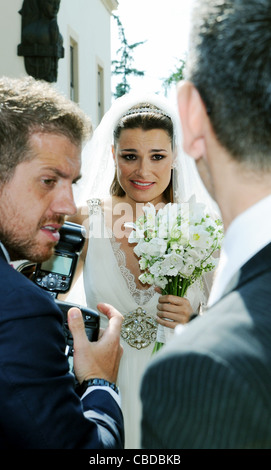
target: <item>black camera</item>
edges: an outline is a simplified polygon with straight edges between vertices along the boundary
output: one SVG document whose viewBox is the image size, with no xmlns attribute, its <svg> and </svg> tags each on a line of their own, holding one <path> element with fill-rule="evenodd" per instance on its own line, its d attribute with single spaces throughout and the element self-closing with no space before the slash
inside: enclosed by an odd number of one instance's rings
<svg viewBox="0 0 271 470">
<path fill-rule="evenodd" d="M 99 313 L 94 310 L 79 305 L 61 301 L 56 298 L 59 293 L 65 293 L 70 289 L 76 269 L 77 263 L 85 242 L 85 230 L 83 226 L 66 221 L 60 230 L 60 240 L 56 246 L 54 255 L 47 261 L 37 264 L 34 273 L 33 281 L 55 298 L 55 301 L 62 311 L 64 319 L 63 327 L 66 343 L 66 354 L 73 357 L 73 339 L 68 327 L 67 316 L 68 310 L 72 307 L 77 307 L 81 310 L 84 320 L 86 331 L 89 341 L 96 341 L 98 338 L 100 319 Z"/>
<path fill-rule="evenodd" d="M 95 311 L 85 307 L 79 305 L 68 303 L 62 301 L 56 300 L 56 302 L 62 311 L 64 319 L 63 327 L 66 345 L 66 350 L 65 352 L 67 356 L 73 356 L 73 338 L 68 326 L 67 316 L 68 310 L 72 307 L 77 307 L 81 310 L 84 320 L 86 332 L 88 337 L 89 341 L 97 341 L 98 337 L 99 329 L 99 318 L 100 320 L 99 314 Z"/>
<path fill-rule="evenodd" d="M 83 248 L 85 240 L 85 230 L 83 226 L 66 221 L 60 230 L 60 240 L 56 246 L 54 255 L 48 260 L 42 263 L 37 264 L 34 276 L 34 282 L 44 289 L 49 291 L 55 297 L 60 293 L 65 293 L 70 289 L 75 272 L 79 256 Z"/>
</svg>

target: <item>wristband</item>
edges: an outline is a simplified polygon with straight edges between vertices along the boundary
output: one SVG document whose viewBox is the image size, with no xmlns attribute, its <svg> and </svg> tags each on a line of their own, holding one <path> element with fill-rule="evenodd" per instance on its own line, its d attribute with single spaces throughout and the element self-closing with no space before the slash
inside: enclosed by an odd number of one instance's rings
<svg viewBox="0 0 271 470">
<path fill-rule="evenodd" d="M 118 394 L 119 394 L 119 389 L 116 385 L 115 383 L 107 381 L 107 380 L 99 378 L 93 378 L 83 382 L 80 386 L 80 392 L 78 393 L 81 397 L 85 391 L 86 391 L 88 387 L 95 386 L 102 386 L 109 387 L 113 390 Z"/>
<path fill-rule="evenodd" d="M 87 387 L 94 386 L 105 386 L 109 387 L 113 390 L 118 394 L 119 394 L 119 389 L 116 385 L 115 383 L 107 381 L 107 380 L 99 378 L 93 378 L 95 379 L 90 379 L 87 381 L 85 381 L 85 385 L 86 383 Z"/>
</svg>

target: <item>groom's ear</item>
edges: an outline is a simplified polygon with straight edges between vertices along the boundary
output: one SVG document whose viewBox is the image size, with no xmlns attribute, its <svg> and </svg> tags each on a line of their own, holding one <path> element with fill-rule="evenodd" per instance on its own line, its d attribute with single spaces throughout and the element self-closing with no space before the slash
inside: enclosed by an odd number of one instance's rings
<svg viewBox="0 0 271 470">
<path fill-rule="evenodd" d="M 192 83 L 188 81 L 183 81 L 178 86 L 178 109 L 182 127 L 183 139 L 183 147 L 185 152 L 196 160 L 202 157 L 206 154 L 205 143 L 205 134 L 204 134 L 206 118 L 206 109 L 199 93 Z"/>
</svg>

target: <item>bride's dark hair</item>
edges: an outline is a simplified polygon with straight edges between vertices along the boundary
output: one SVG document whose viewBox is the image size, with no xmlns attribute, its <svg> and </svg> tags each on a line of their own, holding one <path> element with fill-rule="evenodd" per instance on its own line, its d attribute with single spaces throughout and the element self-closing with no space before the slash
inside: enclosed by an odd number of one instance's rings
<svg viewBox="0 0 271 470">
<path fill-rule="evenodd" d="M 145 131 L 156 129 L 164 130 L 170 137 L 173 151 L 174 149 L 174 132 L 173 123 L 170 117 L 164 112 L 152 104 L 146 103 L 141 103 L 134 106 L 121 117 L 114 131 L 114 146 L 116 147 L 121 134 L 122 130 L 127 129 L 134 129 L 139 128 Z M 115 171 L 114 178 L 110 188 L 110 194 L 113 196 L 124 197 L 125 193 L 118 180 L 117 175 L 117 171 Z M 172 177 L 170 182 L 164 193 L 165 199 L 169 202 L 173 202 Z"/>
</svg>

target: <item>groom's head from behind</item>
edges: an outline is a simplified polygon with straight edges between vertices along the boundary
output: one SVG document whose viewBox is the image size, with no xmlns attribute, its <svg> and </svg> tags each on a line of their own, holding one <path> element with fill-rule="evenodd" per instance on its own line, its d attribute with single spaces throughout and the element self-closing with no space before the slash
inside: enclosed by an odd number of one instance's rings
<svg viewBox="0 0 271 470">
<path fill-rule="evenodd" d="M 184 136 L 184 147 L 187 153 L 195 159 L 204 181 L 220 204 L 223 199 L 220 187 L 230 168 L 227 164 L 239 169 L 264 174 L 271 171 L 271 20 L 271 0 L 195 0 L 191 28 L 190 48 L 186 74 L 187 81 L 180 85 L 178 101 Z M 224 158 L 216 161 L 213 157 L 218 152 Z"/>
</svg>

